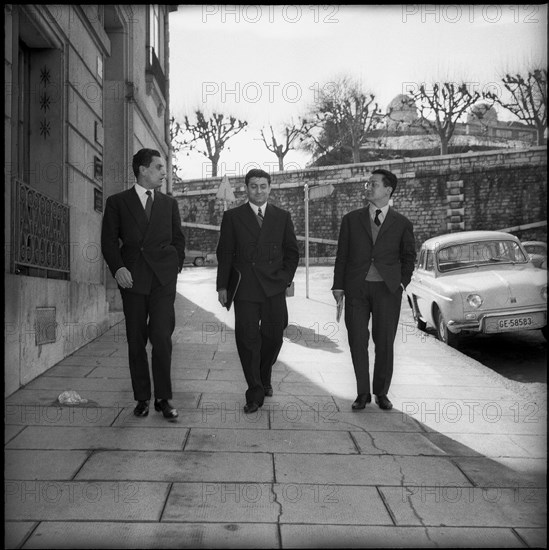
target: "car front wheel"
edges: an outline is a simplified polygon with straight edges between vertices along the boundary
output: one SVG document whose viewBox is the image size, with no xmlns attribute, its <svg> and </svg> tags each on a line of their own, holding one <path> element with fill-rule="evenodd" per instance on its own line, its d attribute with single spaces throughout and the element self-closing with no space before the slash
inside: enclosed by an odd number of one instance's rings
<svg viewBox="0 0 549 550">
<path fill-rule="evenodd" d="M 437 308 L 435 317 L 436 323 L 437 337 L 439 340 L 452 347 L 457 347 L 459 337 L 448 329 L 446 322 L 440 310 Z"/>
<path fill-rule="evenodd" d="M 198 258 L 195 258 L 194 262 L 193 262 L 195 266 L 199 267 L 204 265 L 204 258 L 200 257 L 196 257 Z"/>
</svg>

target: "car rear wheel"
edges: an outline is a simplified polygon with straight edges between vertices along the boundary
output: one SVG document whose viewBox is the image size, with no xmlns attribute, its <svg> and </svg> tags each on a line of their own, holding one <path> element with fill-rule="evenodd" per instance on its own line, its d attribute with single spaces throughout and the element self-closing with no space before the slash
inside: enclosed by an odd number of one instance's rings
<svg viewBox="0 0 549 550">
<path fill-rule="evenodd" d="M 196 258 L 195 258 L 193 263 L 194 263 L 195 266 L 199 267 L 204 265 L 204 258 L 202 257 L 198 257 Z"/>
<path fill-rule="evenodd" d="M 547 340 L 547 331 L 548 329 L 547 325 L 541 329 L 542 333 L 546 340 Z"/>
<path fill-rule="evenodd" d="M 457 347 L 459 337 L 448 329 L 446 322 L 440 310 L 437 307 L 435 314 L 437 337 L 439 340 L 452 347 Z"/>
</svg>

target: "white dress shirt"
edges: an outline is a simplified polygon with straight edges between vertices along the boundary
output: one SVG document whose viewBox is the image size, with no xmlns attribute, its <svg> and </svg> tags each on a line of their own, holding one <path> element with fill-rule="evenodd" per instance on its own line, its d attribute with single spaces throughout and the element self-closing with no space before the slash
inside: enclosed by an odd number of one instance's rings
<svg viewBox="0 0 549 550">
<path fill-rule="evenodd" d="M 265 213 L 267 202 L 266 202 L 262 205 L 259 207 L 256 205 L 250 202 L 247 203 L 249 204 L 257 217 L 258 213 L 258 209 L 261 208 L 262 214 L 264 218 L 265 214 Z"/>
<path fill-rule="evenodd" d="M 148 200 L 148 195 L 146 194 L 149 189 L 147 189 L 136 183 L 134 187 L 142 204 L 143 208 L 145 209 L 147 198 Z M 151 198 L 154 202 L 154 190 L 150 190 L 151 192 Z"/>
</svg>

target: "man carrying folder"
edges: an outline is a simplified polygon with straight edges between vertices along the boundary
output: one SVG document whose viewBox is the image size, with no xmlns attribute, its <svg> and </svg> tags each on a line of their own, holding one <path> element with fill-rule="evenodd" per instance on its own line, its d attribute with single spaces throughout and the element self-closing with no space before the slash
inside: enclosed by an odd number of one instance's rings
<svg viewBox="0 0 549 550">
<path fill-rule="evenodd" d="M 216 287 L 220 304 L 229 308 L 234 299 L 236 345 L 247 384 L 245 413 L 253 413 L 262 406 L 265 396 L 272 396 L 271 371 L 281 349 L 284 329 L 288 326 L 288 315 L 285 290 L 292 282 L 299 260 L 299 251 L 290 213 L 267 202 L 271 189 L 271 179 L 269 173 L 254 168 L 247 173 L 245 179 L 248 202 L 224 213 L 221 225 L 217 254 L 218 266 Z"/>
</svg>

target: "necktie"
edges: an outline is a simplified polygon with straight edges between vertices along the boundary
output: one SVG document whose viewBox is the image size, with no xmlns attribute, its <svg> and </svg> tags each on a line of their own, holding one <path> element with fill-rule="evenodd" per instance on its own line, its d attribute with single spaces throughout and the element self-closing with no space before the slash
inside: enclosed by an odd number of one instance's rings
<svg viewBox="0 0 549 550">
<path fill-rule="evenodd" d="M 264 217 L 260 206 L 258 209 L 257 219 L 258 217 L 258 222 L 261 228 L 263 221 Z"/>
<path fill-rule="evenodd" d="M 152 197 L 152 193 L 149 189 L 146 193 L 147 197 L 147 199 L 145 207 L 145 212 L 147 216 L 147 219 L 150 220 L 152 209 L 153 200 Z"/>
<path fill-rule="evenodd" d="M 382 210 L 378 209 L 377 208 L 375 217 L 374 222 L 378 228 L 381 224 L 381 220 L 380 222 L 379 216 L 382 212 Z"/>
</svg>

